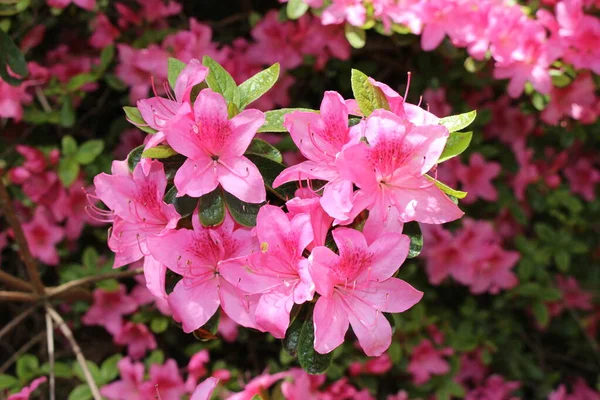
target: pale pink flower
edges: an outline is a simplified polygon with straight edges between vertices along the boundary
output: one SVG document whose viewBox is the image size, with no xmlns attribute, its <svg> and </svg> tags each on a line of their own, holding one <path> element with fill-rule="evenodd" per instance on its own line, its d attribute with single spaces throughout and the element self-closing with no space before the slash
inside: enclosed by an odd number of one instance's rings
<svg viewBox="0 0 600 400">
<path fill-rule="evenodd" d="M 265 205 L 258 211 L 256 233 L 262 251 L 223 264 L 222 271 L 223 277 L 243 290 L 249 293 L 260 295 L 255 314 L 257 327 L 270 333 L 277 338 L 284 338 L 290 319 L 290 312 L 294 304 L 300 304 L 312 300 L 314 293 L 314 285 L 308 271 L 308 261 L 302 256 L 304 249 L 314 240 L 309 214 L 298 214 L 291 219 L 277 206 Z"/>
<path fill-rule="evenodd" d="M 23 231 L 32 255 L 48 265 L 57 265 L 59 261 L 59 257 L 56 248 L 57 244 L 61 242 L 64 237 L 64 230 L 53 221 L 48 210 L 42 206 L 37 206 L 32 220 L 26 223 L 22 224 Z"/>
<path fill-rule="evenodd" d="M 169 359 L 162 365 L 155 364 L 150 366 L 149 374 L 150 380 L 143 383 L 140 386 L 141 399 L 154 399 L 158 393 L 161 399 L 180 399 L 186 392 L 185 385 L 181 376 L 175 360 Z"/>
<path fill-rule="evenodd" d="M 281 372 L 271 375 L 265 372 L 261 375 L 253 379 L 245 385 L 242 392 L 234 393 L 227 397 L 228 400 L 250 400 L 256 395 L 260 395 L 263 391 L 267 389 L 271 386 L 276 382 L 288 376 L 290 372 Z"/>
<path fill-rule="evenodd" d="M 176 173 L 174 180 L 179 195 L 201 196 L 212 191 L 220 184 L 225 190 L 243 201 L 251 203 L 261 203 L 267 198 L 262 177 L 256 166 L 243 155 L 259 127 L 264 123 L 264 114 L 257 110 L 247 109 L 229 120 L 227 105 L 223 96 L 208 89 L 201 91 L 194 103 L 193 109 L 185 102 L 176 114 L 163 128 L 169 144 L 178 152 L 188 158 Z"/>
<path fill-rule="evenodd" d="M 503 377 L 499 375 L 492 375 L 487 378 L 484 384 L 467 393 L 464 400 L 517 400 L 520 398 L 511 394 L 521 386 L 520 382 L 516 381 L 505 381 Z"/>
<path fill-rule="evenodd" d="M 24 387 L 17 393 L 9 395 L 7 400 L 28 400 L 33 392 L 43 383 L 47 381 L 47 377 L 40 377 L 33 380 L 29 385 Z"/>
<path fill-rule="evenodd" d="M 499 175 L 501 168 L 500 164 L 496 162 L 486 162 L 483 156 L 479 153 L 474 153 L 470 156 L 468 165 L 459 164 L 456 171 L 457 178 L 462 184 L 462 189 L 469 193 L 462 201 L 468 204 L 473 203 L 477 198 L 481 198 L 487 201 L 496 201 L 498 196 L 496 189 L 490 181 Z"/>
<path fill-rule="evenodd" d="M 93 293 L 94 301 L 86 313 L 82 316 L 82 323 L 86 325 L 99 325 L 104 326 L 107 331 L 114 335 L 120 331 L 123 325 L 122 316 L 135 312 L 139 307 L 135 299 L 126 294 L 126 287 L 120 284 L 117 290 L 109 291 L 102 289 L 95 289 Z"/>
<path fill-rule="evenodd" d="M 423 294 L 402 280 L 392 277 L 408 254 L 409 238 L 396 233 L 385 233 L 370 246 L 361 232 L 346 228 L 339 228 L 333 231 L 333 237 L 341 254 L 336 254 L 326 247 L 316 247 L 311 254 L 309 269 L 317 291 L 321 296 L 317 301 L 314 312 L 315 350 L 320 353 L 329 353 L 343 343 L 346 331 L 351 324 L 360 345 L 368 356 L 380 356 L 391 344 L 391 326 L 382 312 L 403 312 L 410 308 L 420 300 Z"/>
<path fill-rule="evenodd" d="M 147 350 L 152 350 L 156 349 L 157 345 L 153 334 L 151 333 L 146 325 L 140 323 L 126 322 L 118 332 L 114 336 L 114 342 L 119 345 L 127 346 L 129 356 L 135 360 L 140 359 L 143 357 Z"/>
<path fill-rule="evenodd" d="M 310 375 L 300 368 L 293 368 L 289 370 L 290 380 L 286 380 L 282 383 L 281 388 L 283 394 L 287 400 L 300 400 L 315 399 L 319 398 L 318 388 L 326 381 L 326 375 L 323 374 L 319 375 Z"/>
<path fill-rule="evenodd" d="M 418 385 L 424 384 L 430 380 L 432 375 L 444 375 L 450 371 L 450 366 L 444 357 L 453 354 L 453 350 L 450 348 L 437 349 L 429 340 L 423 339 L 419 345 L 412 349 L 411 356 L 407 369 L 413 376 L 413 382 Z"/>
<path fill-rule="evenodd" d="M 444 38 L 457 25 L 457 20 L 454 16 L 459 5 L 458 2 L 451 2 L 444 0 L 430 0 L 423 3 L 423 15 L 424 27 L 421 34 L 421 46 L 425 51 L 429 51 L 433 50 L 441 44 Z"/>
<path fill-rule="evenodd" d="M 365 24 L 366 20 L 366 10 L 362 0 L 333 0 L 331 5 L 330 5 L 322 12 L 321 20 L 324 25 L 336 24 L 340 24 L 346 21 L 355 26 L 361 26 Z"/>
<path fill-rule="evenodd" d="M 209 400 L 211 396 L 219 381 L 217 378 L 209 377 L 196 387 L 191 396 L 189 400 Z"/>
<path fill-rule="evenodd" d="M 588 201 L 593 201 L 596 197 L 596 186 L 600 181 L 600 170 L 594 167 L 589 158 L 579 157 L 575 164 L 565 168 L 564 173 L 569 183 L 572 192 L 579 194 Z"/>
</svg>

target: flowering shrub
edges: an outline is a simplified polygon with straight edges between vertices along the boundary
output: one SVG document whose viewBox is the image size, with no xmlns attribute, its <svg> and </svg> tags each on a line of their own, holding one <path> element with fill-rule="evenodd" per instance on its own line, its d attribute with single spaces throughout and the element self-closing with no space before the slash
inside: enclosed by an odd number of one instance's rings
<svg viewBox="0 0 600 400">
<path fill-rule="evenodd" d="M 478 1 L 291 0 L 247 6 L 169 1 L 11 1 L 0 3 L 0 300 L 7 310 L 0 317 L 0 399 L 48 398 L 53 399 L 422 399 L 600 399 L 598 329 L 599 203 L 596 197 L 600 176 L 598 150 L 598 2 L 578 0 L 532 2 Z"/>
</svg>

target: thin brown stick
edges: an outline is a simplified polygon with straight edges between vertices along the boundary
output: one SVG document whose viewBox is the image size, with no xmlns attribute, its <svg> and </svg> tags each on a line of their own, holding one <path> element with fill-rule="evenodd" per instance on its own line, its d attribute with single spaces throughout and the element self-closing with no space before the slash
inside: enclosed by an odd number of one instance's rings
<svg viewBox="0 0 600 400">
<path fill-rule="evenodd" d="M 31 253 L 20 222 L 14 209 L 12 202 L 5 185 L 2 179 L 0 179 L 0 210 L 10 226 L 12 228 L 15 240 L 19 247 L 19 254 L 27 269 L 29 277 L 34 289 L 38 293 L 44 293 L 44 286 L 39 273 L 36 262 Z M 0 177 L 4 174 L 0 169 Z"/>
<path fill-rule="evenodd" d="M 0 302 L 6 301 L 19 302 L 23 302 L 32 303 L 38 301 L 39 297 L 33 293 L 22 292 L 10 291 L 0 291 Z"/>
<path fill-rule="evenodd" d="M 21 279 L 0 270 L 0 282 L 5 284 L 11 288 L 23 291 L 33 291 L 33 287 L 27 282 Z"/>
<path fill-rule="evenodd" d="M 24 345 L 18 350 L 14 353 L 11 356 L 0 368 L 0 375 L 4 374 L 19 358 L 35 345 L 39 342 L 46 336 L 46 332 L 41 332 L 32 338 Z"/>
<path fill-rule="evenodd" d="M 47 344 L 49 364 L 49 400 L 55 400 L 55 370 L 54 339 L 54 332 L 52 320 L 50 314 L 46 311 L 45 318 L 46 324 Z"/>
<path fill-rule="evenodd" d="M 94 400 L 101 400 L 101 398 L 97 385 L 88 369 L 87 362 L 79 346 L 74 337 L 72 332 L 62 318 L 50 305 L 46 304 L 46 310 L 63 334 L 68 340 L 86 379 L 87 383 L 90 388 Z"/>
<path fill-rule="evenodd" d="M 53 297 L 61 294 L 71 290 L 79 286 L 109 279 L 118 279 L 132 277 L 143 273 L 143 268 L 137 268 L 137 269 L 119 272 L 111 272 L 83 278 L 67 282 L 59 286 L 47 288 L 46 293 L 47 297 Z"/>
<path fill-rule="evenodd" d="M 0 331 L 0 339 L 21 322 L 34 312 L 37 307 L 38 306 L 34 305 L 27 309 L 23 312 L 18 315 L 14 318 L 5 326 Z"/>
</svg>

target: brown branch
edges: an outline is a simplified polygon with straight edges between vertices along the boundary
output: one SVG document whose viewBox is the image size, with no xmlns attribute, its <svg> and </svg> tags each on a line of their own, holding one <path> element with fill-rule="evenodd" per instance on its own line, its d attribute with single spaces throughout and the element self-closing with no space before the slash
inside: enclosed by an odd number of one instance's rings
<svg viewBox="0 0 600 400">
<path fill-rule="evenodd" d="M 88 368 L 86 360 L 79 346 L 74 337 L 72 332 L 59 314 L 50 306 L 46 303 L 46 310 L 47 312 L 55 322 L 58 327 L 69 342 L 85 377 L 88 385 L 95 400 L 102 400 L 96 383 L 93 378 Z"/>
<path fill-rule="evenodd" d="M 30 307 L 26 310 L 18 315 L 14 318 L 5 326 L 0 331 L 0 339 L 10 331 L 26 318 L 34 312 L 37 307 L 37 305 L 35 305 Z"/>
<path fill-rule="evenodd" d="M 0 270 L 0 282 L 4 283 L 8 286 L 14 289 L 25 291 L 33 291 L 31 284 L 19 278 L 13 276 L 5 272 Z"/>
<path fill-rule="evenodd" d="M 49 366 L 49 400 L 55 400 L 56 396 L 55 395 L 55 366 L 54 343 L 54 332 L 51 315 L 47 311 L 45 315 L 46 324 L 47 346 L 48 350 Z"/>
<path fill-rule="evenodd" d="M 17 302 L 22 302 L 33 303 L 39 300 L 39 298 L 36 294 L 32 293 L 25 292 L 9 291 L 0 291 L 0 302 L 6 301 Z"/>
<path fill-rule="evenodd" d="M 11 356 L 0 368 L 0 375 L 4 374 L 12 365 L 14 363 L 24 354 L 35 345 L 45 337 L 46 333 L 45 332 L 41 332 L 32 338 L 24 345 L 18 350 L 14 353 Z"/>
<path fill-rule="evenodd" d="M 143 268 L 139 268 L 120 272 L 112 272 L 100 274 L 79 279 L 67 282 L 59 286 L 47 288 L 46 293 L 47 297 L 54 297 L 66 292 L 68 292 L 80 286 L 109 279 L 118 279 L 132 277 L 143 273 Z"/>
<path fill-rule="evenodd" d="M 39 294 L 44 293 L 44 287 L 35 260 L 32 255 L 29 248 L 20 222 L 14 209 L 12 202 L 5 185 L 2 179 L 0 179 L 0 209 L 8 223 L 12 228 L 15 240 L 19 247 L 19 253 L 21 258 L 27 269 L 29 277 L 32 283 L 34 290 Z M 4 171 L 0 170 L 0 176 L 2 176 Z"/>
</svg>

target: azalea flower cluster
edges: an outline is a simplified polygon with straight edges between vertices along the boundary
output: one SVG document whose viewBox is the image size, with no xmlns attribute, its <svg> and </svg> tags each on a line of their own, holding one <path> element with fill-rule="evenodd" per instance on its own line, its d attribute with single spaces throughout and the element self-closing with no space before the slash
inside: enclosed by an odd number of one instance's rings
<svg viewBox="0 0 600 400">
<path fill-rule="evenodd" d="M 519 97 L 529 81 L 538 92 L 549 95 L 552 90 L 551 72 L 559 59 L 577 69 L 588 70 L 600 75 L 599 53 L 594 43 L 600 40 L 600 21 L 590 13 L 597 3 L 583 0 L 567 0 L 555 2 L 554 13 L 544 8 L 537 11 L 536 18 L 530 18 L 526 10 L 518 3 L 499 0 L 458 0 L 454 1 L 438 0 L 412 0 L 398 1 L 376 0 L 334 0 L 327 4 L 320 0 L 304 0 L 307 6 L 316 8 L 324 25 L 345 23 L 362 29 L 372 27 L 376 22 L 382 24 L 383 30 L 387 32 L 404 30 L 421 36 L 421 48 L 426 51 L 435 50 L 447 35 L 453 46 L 466 49 L 473 59 L 482 61 L 491 57 L 494 61 L 494 77 L 498 79 L 509 79 L 508 92 L 511 97 Z M 598 114 L 597 101 L 584 112 L 576 112 L 576 119 L 596 119 Z"/>
<path fill-rule="evenodd" d="M 115 254 L 114 268 L 143 259 L 146 286 L 156 297 L 166 298 L 175 318 L 187 333 L 206 325 L 219 308 L 239 325 L 264 331 L 283 339 L 290 324 L 294 305 L 314 303 L 314 349 L 324 355 L 342 344 L 350 324 L 366 354 L 379 356 L 391 345 L 391 326 L 383 313 L 403 312 L 418 302 L 424 294 L 394 276 L 409 253 L 410 237 L 401 234 L 403 224 L 413 221 L 434 225 L 458 219 L 464 214 L 438 186 L 434 177 L 426 175 L 438 162 L 450 133 L 435 115 L 407 102 L 387 86 L 364 76 L 367 89 L 381 94 L 388 109 L 378 108 L 350 124 L 350 115 L 363 116 L 367 107 L 358 100 L 345 100 L 336 92 L 326 92 L 319 111 L 288 111 L 281 128 L 288 130 L 306 161 L 283 170 L 272 182 L 272 191 L 291 182 L 307 182 L 280 206 L 264 204 L 267 199 L 266 183 L 258 166 L 246 156 L 249 147 L 258 144 L 252 139 L 265 123 L 265 113 L 252 108 L 231 113 L 232 102 L 213 89 L 227 87 L 226 79 L 217 86 L 212 81 L 219 78 L 197 60 L 192 60 L 179 72 L 171 98 L 154 97 L 138 101 L 139 112 L 148 128 L 156 129 L 136 166 L 131 153 L 128 160 L 113 162 L 111 174 L 99 174 L 94 180 L 96 196 L 108 207 L 108 211 L 92 206 L 90 212 L 99 219 L 112 222 L 108 245 Z M 199 205 L 185 216 L 164 200 L 169 182 L 160 153 L 168 148 L 168 157 L 178 153 L 184 160 L 171 175 L 176 199 L 199 199 Z M 248 207 L 259 205 L 255 228 L 245 227 L 229 196 Z M 222 203 L 222 192 L 228 207 L 216 223 L 206 223 L 206 197 Z M 182 277 L 168 295 L 165 288 L 166 270 Z M 210 87 L 200 90 L 194 100 L 191 95 L 194 88 L 206 81 Z M 215 70 L 221 68 L 208 58 L 204 60 Z M 354 228 L 356 223 L 364 225 L 362 230 Z"/>
</svg>

